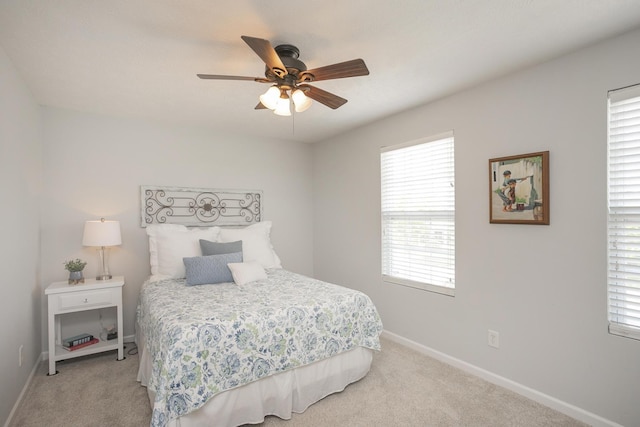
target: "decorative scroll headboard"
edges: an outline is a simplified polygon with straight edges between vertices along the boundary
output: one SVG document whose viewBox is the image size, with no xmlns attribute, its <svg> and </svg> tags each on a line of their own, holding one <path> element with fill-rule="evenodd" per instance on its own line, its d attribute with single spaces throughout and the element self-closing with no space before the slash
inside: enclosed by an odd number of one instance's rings
<svg viewBox="0 0 640 427">
<path fill-rule="evenodd" d="M 251 224 L 262 220 L 262 191 L 226 190 L 220 190 L 197 188 L 166 187 L 152 186 L 141 186 L 141 226 L 145 227 L 151 224 L 165 223 L 170 224 L 179 224 L 189 226 L 236 225 Z"/>
</svg>

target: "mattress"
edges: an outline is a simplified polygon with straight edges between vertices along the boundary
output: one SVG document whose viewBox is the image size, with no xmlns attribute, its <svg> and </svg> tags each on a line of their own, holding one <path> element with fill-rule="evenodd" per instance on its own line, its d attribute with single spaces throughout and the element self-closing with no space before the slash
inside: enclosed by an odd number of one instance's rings
<svg viewBox="0 0 640 427">
<path fill-rule="evenodd" d="M 152 426 L 179 425 L 234 425 L 261 422 L 265 415 L 272 414 L 287 418 L 330 393 L 341 390 L 348 384 L 365 376 L 371 362 L 371 350 L 379 350 L 382 325 L 375 307 L 366 295 L 358 291 L 312 279 L 281 269 L 267 269 L 267 279 L 240 286 L 230 283 L 186 287 L 183 279 L 149 281 L 142 287 L 137 313 L 138 335 L 137 339 L 141 354 L 139 379 L 148 389 L 152 406 Z"/>
</svg>

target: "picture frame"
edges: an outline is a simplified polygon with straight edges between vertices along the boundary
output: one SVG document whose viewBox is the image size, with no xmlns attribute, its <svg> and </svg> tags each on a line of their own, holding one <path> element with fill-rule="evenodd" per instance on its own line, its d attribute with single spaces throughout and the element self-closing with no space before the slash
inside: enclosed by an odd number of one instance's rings
<svg viewBox="0 0 640 427">
<path fill-rule="evenodd" d="M 489 159 L 489 222 L 493 224 L 517 224 L 550 225 L 549 194 L 549 151 L 532 153 Z"/>
</svg>

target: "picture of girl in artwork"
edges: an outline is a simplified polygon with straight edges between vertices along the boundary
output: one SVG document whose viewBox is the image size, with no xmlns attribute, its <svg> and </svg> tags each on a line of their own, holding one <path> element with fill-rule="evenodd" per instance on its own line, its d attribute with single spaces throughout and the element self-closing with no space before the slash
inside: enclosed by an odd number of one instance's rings
<svg viewBox="0 0 640 427">
<path fill-rule="evenodd" d="M 542 183 L 542 156 L 505 158 L 490 162 L 491 184 L 491 220 L 506 221 L 517 220 L 532 221 L 539 221 L 538 215 L 542 208 Z"/>
</svg>

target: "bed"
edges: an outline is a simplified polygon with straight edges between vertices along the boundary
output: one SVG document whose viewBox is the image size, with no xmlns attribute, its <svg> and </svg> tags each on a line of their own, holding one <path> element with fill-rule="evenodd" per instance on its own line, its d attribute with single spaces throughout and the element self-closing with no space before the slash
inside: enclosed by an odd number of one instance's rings
<svg viewBox="0 0 640 427">
<path fill-rule="evenodd" d="M 261 221 L 242 228 L 204 227 L 194 229 L 181 225 L 156 224 L 148 227 L 151 268 L 151 275 L 141 288 L 137 310 L 136 339 L 140 356 L 138 379 L 147 389 L 152 410 L 151 426 L 233 426 L 261 423 L 268 414 L 288 419 L 329 394 L 341 391 L 349 384 L 363 378 L 370 369 L 373 351 L 380 350 L 381 320 L 369 296 L 359 291 L 313 279 L 283 269 L 269 239 L 271 222 Z M 230 254 L 204 254 L 204 242 L 220 246 L 242 242 L 241 262 L 227 262 Z M 231 279 L 211 284 L 211 271 L 227 267 L 224 274 L 231 273 Z M 193 267 L 187 261 L 211 263 L 215 259 L 218 264 Z"/>
</svg>

